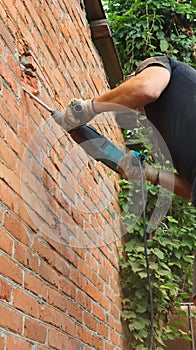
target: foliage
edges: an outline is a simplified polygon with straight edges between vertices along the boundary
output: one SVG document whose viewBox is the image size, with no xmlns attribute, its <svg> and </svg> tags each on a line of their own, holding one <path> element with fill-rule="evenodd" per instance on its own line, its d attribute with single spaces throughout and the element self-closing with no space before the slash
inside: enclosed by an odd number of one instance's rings
<svg viewBox="0 0 196 350">
<path fill-rule="evenodd" d="M 109 22 L 123 68 L 125 74 L 133 71 L 140 62 L 147 57 L 162 54 L 171 56 L 194 66 L 196 57 L 195 28 L 196 1 L 180 0 L 149 0 L 145 1 L 137 0 L 103 0 L 104 8 L 107 13 Z M 167 339 L 175 339 L 182 332 L 176 327 L 171 327 L 168 323 L 169 315 L 178 311 L 180 303 L 190 297 L 192 286 L 192 276 L 193 256 L 195 249 L 195 209 L 185 201 L 173 195 L 173 202 L 170 210 L 154 232 L 148 235 L 148 253 L 150 265 L 150 270 L 154 301 L 154 344 L 157 350 L 162 350 Z M 123 317 L 127 321 L 132 337 L 132 345 L 135 350 L 146 350 L 150 324 L 149 287 L 147 281 L 146 261 L 144 251 L 144 243 L 143 218 L 136 214 L 135 195 L 141 195 L 141 191 L 134 183 L 130 183 L 125 180 L 121 180 L 121 190 L 119 194 L 119 203 L 122 209 L 124 225 L 129 235 L 124 245 L 120 262 L 123 292 Z M 147 225 L 151 218 L 152 209 L 159 205 L 157 201 L 159 188 L 147 183 L 148 192 L 147 203 Z M 139 129 L 141 142 L 145 144 L 145 133 Z M 126 138 L 133 138 L 133 133 L 125 131 Z"/>
<path fill-rule="evenodd" d="M 166 1 L 160 0 L 149 0 L 145 1 L 137 0 L 103 0 L 104 7 L 107 14 L 109 22 L 118 52 L 125 74 L 135 70 L 136 66 L 144 59 L 150 56 L 164 54 L 185 62 L 191 65 L 196 66 L 195 20 L 196 14 L 196 1 L 180 0 L 170 0 Z"/>
<path fill-rule="evenodd" d="M 168 323 L 169 315 L 173 313 L 179 312 L 180 302 L 189 300 L 192 290 L 192 275 L 193 257 L 195 242 L 195 231 L 196 227 L 195 218 L 196 210 L 184 200 L 176 197 L 167 215 L 158 227 L 154 233 L 148 236 L 148 253 L 150 265 L 150 271 L 154 302 L 154 349 L 161 350 L 163 349 L 165 341 L 174 339 L 180 336 L 189 337 L 176 327 L 171 327 Z M 123 221 L 129 236 L 126 240 L 120 261 L 123 295 L 123 318 L 127 321 L 129 329 L 131 333 L 133 350 L 143 350 L 147 349 L 150 323 L 149 290 L 147 280 L 146 263 L 144 251 L 144 244 L 143 221 L 142 217 L 135 221 L 135 225 L 132 225 L 135 202 L 133 201 L 135 191 L 139 192 L 139 188 L 135 187 L 134 182 L 129 182 L 125 180 L 121 180 L 121 190 L 119 193 L 119 203 L 122 209 L 123 215 Z M 159 188 L 147 182 L 148 190 L 147 217 L 147 221 L 149 221 L 153 206 L 157 205 L 156 199 Z"/>
<path fill-rule="evenodd" d="M 170 0 L 166 1 L 160 0 L 102 0 L 109 22 L 118 52 L 124 73 L 128 74 L 135 69 L 142 60 L 150 56 L 159 55 L 167 55 L 196 67 L 196 59 L 195 27 L 196 7 L 196 0 Z M 150 271 L 154 302 L 154 349 L 159 350 L 164 349 L 164 342 L 180 336 L 188 337 L 177 327 L 171 327 L 168 322 L 169 314 L 179 312 L 180 303 L 189 299 L 192 292 L 192 277 L 193 257 L 195 250 L 195 232 L 196 227 L 195 218 L 196 210 L 187 202 L 173 195 L 172 205 L 165 217 L 152 233 L 148 235 L 148 253 L 150 265 Z M 141 195 L 141 190 L 133 182 L 129 183 L 125 180 L 121 180 L 121 190 L 119 194 L 119 204 L 122 209 L 124 225 L 128 235 L 122 251 L 120 263 L 123 293 L 123 316 L 126 321 L 131 332 L 133 350 L 143 350 L 147 349 L 150 325 L 149 287 L 147 281 L 146 261 L 144 251 L 144 240 L 143 219 L 136 211 L 137 207 L 135 198 Z M 150 221 L 153 209 L 159 205 L 157 199 L 160 195 L 158 186 L 147 183 L 148 193 L 146 211 L 147 226 Z M 150 130 L 140 128 L 135 131 L 140 137 L 139 146 L 146 143 L 146 133 Z M 134 131 L 123 131 L 128 141 L 135 137 Z M 150 149 L 154 148 L 152 142 L 145 148 Z"/>
</svg>

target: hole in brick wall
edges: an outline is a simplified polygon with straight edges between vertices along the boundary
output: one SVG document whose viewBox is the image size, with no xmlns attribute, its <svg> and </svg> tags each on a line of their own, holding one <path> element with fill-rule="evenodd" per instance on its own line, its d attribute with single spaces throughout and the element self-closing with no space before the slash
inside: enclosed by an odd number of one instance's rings
<svg viewBox="0 0 196 350">
<path fill-rule="evenodd" d="M 36 65 L 34 59 L 28 49 L 27 52 L 26 52 L 20 56 L 20 61 L 21 77 L 21 81 L 26 84 L 30 85 L 33 89 L 38 90 L 38 80 L 36 72 Z"/>
</svg>

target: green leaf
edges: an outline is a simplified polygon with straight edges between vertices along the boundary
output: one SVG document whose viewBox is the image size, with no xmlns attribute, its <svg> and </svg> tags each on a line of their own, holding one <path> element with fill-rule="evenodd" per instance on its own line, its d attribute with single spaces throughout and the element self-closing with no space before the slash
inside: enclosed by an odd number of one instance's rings
<svg viewBox="0 0 196 350">
<path fill-rule="evenodd" d="M 160 259 L 163 260 L 164 258 L 164 254 L 160 249 L 156 248 L 154 248 L 153 251 L 156 256 Z"/>
<path fill-rule="evenodd" d="M 152 263 L 154 262 L 150 263 L 150 269 L 155 270 L 159 269 L 158 268 L 158 264 L 156 263 Z"/>
<path fill-rule="evenodd" d="M 147 272 L 138 272 L 138 274 L 143 280 L 143 278 L 147 278 Z"/>
<path fill-rule="evenodd" d="M 178 222 L 175 218 L 171 216 L 168 216 L 166 217 L 169 222 L 172 223 L 178 224 Z"/>
<path fill-rule="evenodd" d="M 138 304 L 136 311 L 139 313 L 145 313 L 147 309 L 148 305 L 144 305 L 140 304 L 139 306 Z"/>
<path fill-rule="evenodd" d="M 160 41 L 160 47 L 162 52 L 166 52 L 167 51 L 169 46 L 168 42 L 164 39 L 163 39 L 161 40 Z"/>
</svg>

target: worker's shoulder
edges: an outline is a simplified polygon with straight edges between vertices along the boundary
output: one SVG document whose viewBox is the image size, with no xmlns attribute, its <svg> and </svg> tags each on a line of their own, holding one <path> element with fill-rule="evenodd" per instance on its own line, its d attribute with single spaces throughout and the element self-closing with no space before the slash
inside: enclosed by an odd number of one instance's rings
<svg viewBox="0 0 196 350">
<path fill-rule="evenodd" d="M 170 73 L 171 71 L 171 62 L 169 57 L 167 56 L 152 56 L 154 57 L 150 57 L 141 62 L 137 68 L 135 74 L 137 74 L 144 70 L 145 69 L 152 66 L 158 66 L 166 68 Z"/>
<path fill-rule="evenodd" d="M 196 85 L 196 70 L 190 65 L 184 62 L 179 61 L 172 59 L 170 59 L 171 63 L 171 68 L 173 71 L 175 70 L 179 73 L 177 74 L 181 74 L 188 79 L 192 80 L 195 85 Z"/>
</svg>

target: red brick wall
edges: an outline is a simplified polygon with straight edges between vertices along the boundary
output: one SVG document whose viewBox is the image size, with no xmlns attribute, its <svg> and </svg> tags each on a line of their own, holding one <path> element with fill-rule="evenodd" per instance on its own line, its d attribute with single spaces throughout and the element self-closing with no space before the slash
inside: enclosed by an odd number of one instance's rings
<svg viewBox="0 0 196 350">
<path fill-rule="evenodd" d="M 121 306 L 119 294 L 118 257 L 115 239 L 121 237 L 117 199 L 117 187 L 115 174 L 110 175 L 108 169 L 92 160 L 52 119 L 47 111 L 22 91 L 22 86 L 33 92 L 37 91 L 38 96 L 53 108 L 63 109 L 72 97 L 92 98 L 108 89 L 105 73 L 99 56 L 92 43 L 90 30 L 86 19 L 85 12 L 79 1 L 0 0 L 0 134 L 1 138 L 0 153 L 0 294 L 0 350 L 44 350 L 49 349 L 68 350 L 86 350 L 90 349 L 111 350 L 126 349 L 121 321 Z M 122 143 L 122 136 L 112 115 L 107 114 L 94 118 L 93 124 L 107 136 Z"/>
</svg>

